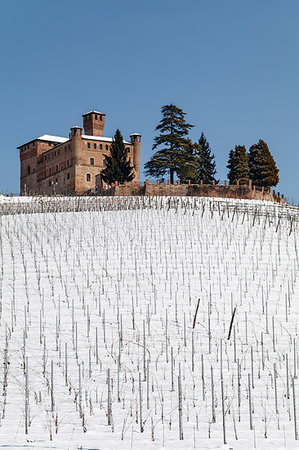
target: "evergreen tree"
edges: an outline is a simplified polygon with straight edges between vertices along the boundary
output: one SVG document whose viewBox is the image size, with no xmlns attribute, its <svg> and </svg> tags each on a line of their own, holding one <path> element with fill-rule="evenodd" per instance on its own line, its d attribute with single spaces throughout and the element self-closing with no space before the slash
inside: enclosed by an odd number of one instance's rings
<svg viewBox="0 0 299 450">
<path fill-rule="evenodd" d="M 190 139 L 188 144 L 183 152 L 178 159 L 177 164 L 178 164 L 177 169 L 177 175 L 181 182 L 182 183 L 188 183 L 189 179 L 192 183 L 196 183 L 197 177 L 197 171 L 199 167 L 198 157 L 195 154 L 195 143 L 194 145 Z"/>
<path fill-rule="evenodd" d="M 255 185 L 268 187 L 277 185 L 279 181 L 279 169 L 277 169 L 276 164 L 269 150 L 268 145 L 264 141 L 260 139 L 258 143 L 250 147 L 249 154 L 249 164 L 250 178 Z"/>
<path fill-rule="evenodd" d="M 228 174 L 229 184 L 236 184 L 238 179 L 240 185 L 247 185 L 249 181 L 249 174 L 248 157 L 245 146 L 236 145 L 235 150 L 231 150 L 229 154 L 229 158 L 227 166 L 229 170 Z"/>
<path fill-rule="evenodd" d="M 196 171 L 197 173 L 197 177 L 196 182 L 199 183 L 202 179 L 204 184 L 211 184 L 215 180 L 216 183 L 219 183 L 215 179 L 216 170 L 216 166 L 214 154 L 211 153 L 211 149 L 209 143 L 205 137 L 204 133 L 202 133 L 199 140 L 195 145 L 195 154 L 197 158 L 197 167 Z"/>
<path fill-rule="evenodd" d="M 102 179 L 107 183 L 111 185 L 117 181 L 120 185 L 127 181 L 131 181 L 135 176 L 133 169 L 128 158 L 123 139 L 122 134 L 118 128 L 115 133 L 114 137 L 112 141 L 112 146 L 111 150 L 110 155 L 105 155 L 104 163 L 106 166 L 101 173 Z"/>
<path fill-rule="evenodd" d="M 236 184 L 236 180 L 237 180 L 235 172 L 235 165 L 236 167 L 235 160 L 235 152 L 232 148 L 229 153 L 229 157 L 227 166 L 226 166 L 228 169 L 228 176 L 229 184 L 231 185 Z"/>
<path fill-rule="evenodd" d="M 187 115 L 181 109 L 171 103 L 170 105 L 165 105 L 161 108 L 162 118 L 156 129 L 160 134 L 154 138 L 153 150 L 160 148 L 145 165 L 145 171 L 146 175 L 157 178 L 163 176 L 169 171 L 171 185 L 174 181 L 174 176 L 177 171 L 180 170 L 182 162 L 190 149 L 189 140 L 187 137 L 189 130 L 194 126 L 186 123 L 184 115 Z"/>
</svg>

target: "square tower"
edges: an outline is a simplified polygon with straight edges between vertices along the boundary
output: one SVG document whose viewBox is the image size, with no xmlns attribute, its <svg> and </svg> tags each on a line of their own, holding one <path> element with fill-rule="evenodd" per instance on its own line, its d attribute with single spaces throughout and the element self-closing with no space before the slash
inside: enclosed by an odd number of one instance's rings
<svg viewBox="0 0 299 450">
<path fill-rule="evenodd" d="M 105 119 L 105 114 L 94 110 L 87 113 L 83 114 L 83 123 L 84 131 L 85 135 L 96 136 L 104 137 L 104 133 Z"/>
</svg>

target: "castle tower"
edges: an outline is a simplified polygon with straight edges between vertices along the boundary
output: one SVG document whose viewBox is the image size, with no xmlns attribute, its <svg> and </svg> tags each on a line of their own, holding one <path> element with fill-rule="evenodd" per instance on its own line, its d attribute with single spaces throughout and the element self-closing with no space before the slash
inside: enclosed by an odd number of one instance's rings
<svg viewBox="0 0 299 450">
<path fill-rule="evenodd" d="M 71 128 L 71 132 L 69 133 L 69 137 L 72 143 L 72 156 L 74 165 L 77 165 L 82 163 L 82 128 L 77 126 L 75 126 Z"/>
<path fill-rule="evenodd" d="M 83 115 L 83 123 L 84 131 L 85 135 L 96 136 L 104 137 L 104 133 L 105 119 L 105 115 L 106 114 L 95 111 L 91 111 Z"/>
<path fill-rule="evenodd" d="M 141 139 L 141 135 L 137 133 L 134 133 L 130 135 L 131 141 L 132 146 L 133 144 L 133 154 L 135 171 L 136 177 L 134 180 L 140 183 L 140 155 Z"/>
</svg>

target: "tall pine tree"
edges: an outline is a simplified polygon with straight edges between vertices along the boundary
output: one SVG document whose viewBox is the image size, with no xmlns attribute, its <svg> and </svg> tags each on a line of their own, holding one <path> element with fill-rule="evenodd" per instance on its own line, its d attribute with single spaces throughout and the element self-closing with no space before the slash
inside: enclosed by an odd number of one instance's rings
<svg viewBox="0 0 299 450">
<path fill-rule="evenodd" d="M 124 144 L 122 134 L 118 128 L 115 133 L 114 137 L 112 141 L 112 146 L 111 150 L 110 155 L 105 155 L 104 163 L 106 166 L 101 173 L 102 178 L 106 183 L 111 184 L 116 182 L 116 181 L 120 184 L 131 181 L 135 176 L 133 168 L 130 164 Z"/>
<path fill-rule="evenodd" d="M 218 182 L 215 178 L 216 170 L 216 166 L 214 154 L 211 153 L 211 149 L 209 143 L 205 137 L 204 133 L 202 133 L 199 140 L 195 145 L 195 153 L 197 160 L 198 165 L 196 170 L 197 176 L 196 182 L 198 183 L 202 180 L 204 184 L 212 184 L 213 181 Z"/>
<path fill-rule="evenodd" d="M 267 145 L 264 141 L 260 139 L 258 143 L 250 147 L 249 154 L 249 164 L 250 178 L 255 185 L 269 187 L 277 185 L 279 181 L 279 177 L 278 175 L 279 171 Z"/>
<path fill-rule="evenodd" d="M 145 174 L 152 177 L 160 177 L 169 172 L 171 185 L 174 181 L 174 175 L 181 168 L 182 161 L 190 149 L 189 144 L 188 134 L 193 125 L 186 123 L 185 118 L 186 113 L 181 109 L 171 103 L 170 105 L 165 105 L 161 108 L 162 118 L 156 129 L 160 134 L 154 138 L 153 150 L 160 148 L 145 165 Z"/>
<path fill-rule="evenodd" d="M 235 145 L 235 150 L 231 150 L 229 154 L 229 158 L 227 166 L 229 170 L 228 174 L 229 184 L 236 184 L 238 179 L 240 185 L 247 185 L 249 181 L 249 174 L 248 157 L 245 146 Z"/>
</svg>

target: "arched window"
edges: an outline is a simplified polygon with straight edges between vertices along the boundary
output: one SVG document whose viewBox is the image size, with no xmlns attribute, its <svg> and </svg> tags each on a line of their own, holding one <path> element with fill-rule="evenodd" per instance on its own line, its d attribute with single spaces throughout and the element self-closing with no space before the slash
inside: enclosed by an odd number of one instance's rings
<svg viewBox="0 0 299 450">
<path fill-rule="evenodd" d="M 91 181 L 91 176 L 88 172 L 86 176 L 86 181 L 89 182 Z"/>
</svg>

